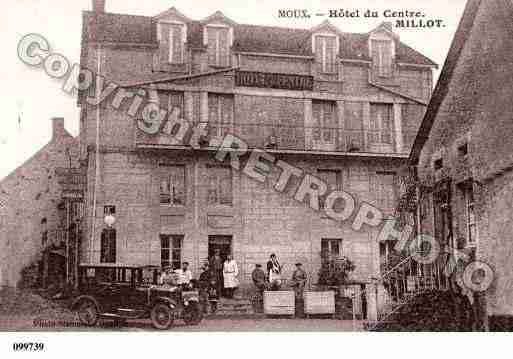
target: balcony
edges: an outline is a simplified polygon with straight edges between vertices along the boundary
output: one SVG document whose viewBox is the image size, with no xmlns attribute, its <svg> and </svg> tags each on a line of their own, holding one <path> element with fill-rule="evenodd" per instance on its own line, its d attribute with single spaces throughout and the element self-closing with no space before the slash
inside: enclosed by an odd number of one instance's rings
<svg viewBox="0 0 513 359">
<path fill-rule="evenodd" d="M 391 130 L 382 131 L 340 128 L 336 127 L 316 127 L 250 124 L 220 125 L 210 124 L 207 128 L 209 141 L 216 139 L 220 140 L 229 133 L 245 141 L 249 148 L 256 148 L 287 152 L 306 152 L 358 154 L 370 154 L 392 156 L 403 156 L 408 154 L 412 141 L 415 136 L 414 132 L 403 131 L 401 135 Z M 136 147 L 143 148 L 184 148 L 184 144 L 177 144 L 171 136 L 163 134 L 157 135 L 148 135 L 139 131 L 136 134 Z M 187 143 L 190 136 L 186 136 L 183 142 Z M 402 144 L 397 141 L 402 140 Z"/>
</svg>

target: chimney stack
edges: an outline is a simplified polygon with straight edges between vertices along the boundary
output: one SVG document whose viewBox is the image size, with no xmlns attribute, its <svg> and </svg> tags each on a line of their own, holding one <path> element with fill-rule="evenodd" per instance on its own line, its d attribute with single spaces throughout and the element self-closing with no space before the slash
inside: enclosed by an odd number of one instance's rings
<svg viewBox="0 0 513 359">
<path fill-rule="evenodd" d="M 93 8 L 93 12 L 98 13 L 105 13 L 105 10 L 106 0 L 93 0 L 93 5 L 92 3 Z"/>
<path fill-rule="evenodd" d="M 52 121 L 52 139 L 55 139 L 64 135 L 66 132 L 64 125 L 64 118 L 62 117 L 55 117 L 51 119 Z"/>
</svg>

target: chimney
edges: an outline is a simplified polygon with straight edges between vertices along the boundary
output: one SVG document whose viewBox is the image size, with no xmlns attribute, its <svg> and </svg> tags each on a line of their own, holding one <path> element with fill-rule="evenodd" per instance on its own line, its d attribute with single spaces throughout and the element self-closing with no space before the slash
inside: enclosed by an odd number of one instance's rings
<svg viewBox="0 0 513 359">
<path fill-rule="evenodd" d="M 93 0 L 92 3 L 93 8 L 93 12 L 98 13 L 105 13 L 105 8 L 106 0 Z"/>
<path fill-rule="evenodd" d="M 64 125 L 64 118 L 62 117 L 55 117 L 51 119 L 52 121 L 52 139 L 55 139 L 64 135 L 66 132 Z"/>
</svg>

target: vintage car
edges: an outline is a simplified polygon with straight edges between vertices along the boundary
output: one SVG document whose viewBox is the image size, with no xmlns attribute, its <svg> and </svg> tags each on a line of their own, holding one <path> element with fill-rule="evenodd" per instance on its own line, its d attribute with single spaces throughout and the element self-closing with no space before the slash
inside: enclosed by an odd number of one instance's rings
<svg viewBox="0 0 513 359">
<path fill-rule="evenodd" d="M 86 325 L 91 326 L 96 325 L 99 319 L 110 319 L 123 324 L 126 320 L 150 318 L 153 326 L 158 329 L 167 329 L 171 327 L 175 319 L 183 319 L 186 324 L 196 325 L 200 323 L 203 317 L 199 302 L 199 293 L 197 289 L 186 290 L 177 285 L 158 285 L 158 277 L 159 267 L 149 266 L 144 267 L 111 265 L 105 264 L 101 265 L 80 265 L 79 270 L 79 283 L 78 294 L 73 299 L 71 305 L 72 310 L 76 311 L 81 322 Z"/>
</svg>

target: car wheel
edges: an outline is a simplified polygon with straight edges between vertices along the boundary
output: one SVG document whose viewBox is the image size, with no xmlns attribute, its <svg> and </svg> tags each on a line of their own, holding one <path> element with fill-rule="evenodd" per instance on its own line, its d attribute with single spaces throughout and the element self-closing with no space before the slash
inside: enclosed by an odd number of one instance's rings
<svg viewBox="0 0 513 359">
<path fill-rule="evenodd" d="M 190 302 L 188 306 L 184 309 L 183 315 L 183 319 L 186 324 L 189 325 L 195 325 L 199 324 L 202 320 L 203 318 L 203 314 L 198 303 L 196 302 Z"/>
<path fill-rule="evenodd" d="M 98 309 L 95 303 L 92 300 L 86 299 L 79 303 L 77 312 L 80 322 L 88 326 L 94 326 L 98 323 L 99 315 Z"/>
<path fill-rule="evenodd" d="M 173 322 L 173 312 L 171 308 L 167 305 L 162 303 L 157 303 L 152 309 L 150 315 L 153 326 L 157 329 L 163 330 L 168 329 L 172 326 Z"/>
</svg>

